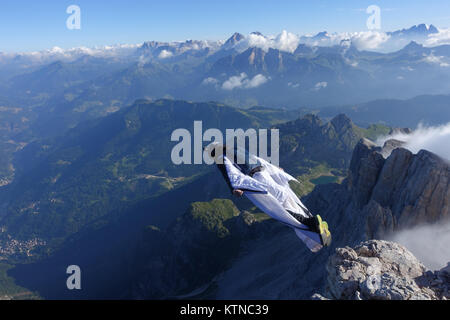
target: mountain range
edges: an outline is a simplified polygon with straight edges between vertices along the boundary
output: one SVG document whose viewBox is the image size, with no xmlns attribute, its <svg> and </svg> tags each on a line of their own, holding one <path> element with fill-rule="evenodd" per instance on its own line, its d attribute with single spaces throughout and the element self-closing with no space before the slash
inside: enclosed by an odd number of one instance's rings
<svg viewBox="0 0 450 320">
<path fill-rule="evenodd" d="M 268 37 L 256 32 L 246 36 L 235 32 L 227 41 L 190 41 L 171 43 L 151 41 L 138 45 L 119 45 L 101 48 L 78 48 L 66 50 L 56 48 L 38 53 L 0 53 L 0 142 L 1 146 L 0 173 L 0 185 L 8 184 L 14 176 L 13 154 L 31 141 L 57 136 L 87 120 L 104 117 L 130 105 L 142 98 L 154 101 L 161 99 L 180 99 L 192 101 L 216 101 L 223 104 L 245 108 L 259 106 L 317 114 L 328 120 L 341 113 L 347 114 L 359 125 L 365 127 L 374 123 L 415 128 L 420 122 L 430 125 L 443 124 L 449 116 L 448 105 L 450 53 L 449 45 L 445 43 L 445 32 L 432 26 L 419 25 L 388 34 L 392 41 L 399 37 L 411 36 L 411 42 L 397 51 L 380 52 L 359 48 L 356 44 L 357 38 L 328 45 L 308 43 L 285 32 L 276 37 Z M 424 37 L 431 38 L 439 35 L 444 40 L 431 43 L 420 41 Z M 311 38 L 332 38 L 332 34 L 323 32 Z"/>
<path fill-rule="evenodd" d="M 152 99 L 170 98 L 200 101 L 218 101 L 235 106 L 262 105 L 276 107 L 317 107 L 353 103 L 359 103 L 382 98 L 410 98 L 423 94 L 442 94 L 448 92 L 448 68 L 450 64 L 450 50 L 443 40 L 429 45 L 423 38 L 431 39 L 433 35 L 443 35 L 433 26 L 419 25 L 412 28 L 385 34 L 392 41 L 409 40 L 394 50 L 381 52 L 358 45 L 361 39 L 351 36 L 336 43 L 325 45 L 296 36 L 285 31 L 275 37 L 269 37 L 256 32 L 246 36 L 237 33 L 225 41 L 189 41 L 172 43 L 150 41 L 136 46 L 119 46 L 96 49 L 81 48 L 69 50 L 55 49 L 40 53 L 0 54 L 0 95 L 10 98 L 13 104 L 44 105 L 46 111 L 53 113 L 56 107 L 61 112 L 107 114 L 144 97 Z M 324 31 L 310 39 L 328 39 L 333 37 Z"/>
</svg>

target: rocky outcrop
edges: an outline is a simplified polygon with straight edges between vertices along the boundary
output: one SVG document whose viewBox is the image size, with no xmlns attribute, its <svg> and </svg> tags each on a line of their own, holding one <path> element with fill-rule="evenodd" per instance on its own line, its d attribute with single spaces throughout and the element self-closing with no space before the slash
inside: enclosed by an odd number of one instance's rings
<svg viewBox="0 0 450 320">
<path fill-rule="evenodd" d="M 425 224 L 433 228 L 435 224 L 441 225 L 450 221 L 450 190 L 449 186 L 450 174 L 449 162 L 430 152 L 422 150 L 415 154 L 401 147 L 402 143 L 397 141 L 388 141 L 382 149 L 364 138 L 356 145 L 351 161 L 347 178 L 340 184 L 319 185 L 304 200 L 310 211 L 321 214 L 328 223 L 333 233 L 333 249 L 348 246 L 356 246 L 363 241 L 371 239 L 387 239 L 398 231 Z M 329 297 L 349 299 L 371 293 L 370 298 L 408 298 L 432 299 L 445 296 L 445 289 L 433 287 L 444 281 L 442 272 L 425 271 L 423 266 L 405 277 L 414 279 L 415 286 L 413 291 L 397 292 L 400 296 L 393 293 L 370 292 L 367 284 L 363 285 L 368 266 L 363 263 L 377 261 L 364 254 L 367 250 L 361 247 L 355 248 L 338 249 L 333 261 L 328 263 L 328 272 L 333 269 L 342 271 L 335 275 L 331 283 L 337 283 Z M 395 252 L 406 264 L 415 261 L 405 251 L 393 246 L 385 252 Z M 427 287 L 435 293 L 415 290 L 423 285 L 419 280 L 429 276 Z M 398 273 L 397 284 L 403 281 L 402 288 L 414 284 L 408 280 L 399 280 L 403 277 Z M 343 288 L 339 287 L 337 280 L 342 275 L 343 286 L 350 286 L 350 294 Z M 388 285 L 394 276 L 386 271 L 386 276 L 381 279 Z M 322 257 L 321 261 L 325 264 L 327 260 Z M 317 294 L 314 299 L 321 299 Z M 343 271 L 347 267 L 348 274 Z"/>
<path fill-rule="evenodd" d="M 394 231 L 422 224 L 429 224 L 450 220 L 450 167 L 448 161 L 442 159 L 430 152 L 423 150 L 415 154 L 401 147 L 401 142 L 393 140 L 387 141 L 382 149 L 366 139 L 362 139 L 355 148 L 350 165 L 347 179 L 340 185 L 330 185 L 318 186 L 308 197 L 306 201 L 314 212 L 320 212 L 332 221 L 332 225 L 341 225 L 345 219 L 347 229 L 356 226 L 364 231 L 357 233 L 360 237 L 353 237 L 354 242 L 366 239 L 382 239 Z"/>
<path fill-rule="evenodd" d="M 327 288 L 324 296 L 315 295 L 313 299 L 323 299 L 327 297 L 333 299 L 360 300 L 433 300 L 450 298 L 450 265 L 440 271 L 433 272 L 427 271 L 423 264 L 410 252 L 404 247 L 396 243 L 379 240 L 371 240 L 360 244 L 353 248 L 347 247 L 337 249 L 334 255 L 329 258 L 327 265 Z"/>
</svg>

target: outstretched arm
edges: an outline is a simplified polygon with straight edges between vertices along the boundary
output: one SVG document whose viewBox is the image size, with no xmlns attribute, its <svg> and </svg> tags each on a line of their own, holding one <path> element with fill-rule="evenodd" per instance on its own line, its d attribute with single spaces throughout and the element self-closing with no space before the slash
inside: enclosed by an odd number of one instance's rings
<svg viewBox="0 0 450 320">
<path fill-rule="evenodd" d="M 224 160 L 223 164 L 217 164 L 217 165 L 229 187 L 233 195 L 239 196 L 243 195 L 244 191 L 259 192 L 267 193 L 266 186 L 255 180 L 251 177 L 244 174 L 236 167 L 224 156 Z"/>
<path fill-rule="evenodd" d="M 225 180 L 231 192 L 234 196 L 240 197 L 243 195 L 243 191 L 239 189 L 234 189 L 232 186 L 229 178 L 224 164 L 217 164 L 217 165 Z"/>
</svg>

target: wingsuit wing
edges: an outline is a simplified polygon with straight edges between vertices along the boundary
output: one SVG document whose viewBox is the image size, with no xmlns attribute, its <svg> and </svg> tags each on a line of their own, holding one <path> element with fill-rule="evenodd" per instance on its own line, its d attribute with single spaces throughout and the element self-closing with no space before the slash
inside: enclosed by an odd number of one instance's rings
<svg viewBox="0 0 450 320">
<path fill-rule="evenodd" d="M 231 186 L 235 189 L 240 189 L 244 191 L 250 191 L 263 193 L 267 193 L 267 187 L 261 183 L 249 176 L 244 174 L 237 168 L 234 165 L 228 158 L 224 156 L 223 160 L 228 176 Z"/>
</svg>

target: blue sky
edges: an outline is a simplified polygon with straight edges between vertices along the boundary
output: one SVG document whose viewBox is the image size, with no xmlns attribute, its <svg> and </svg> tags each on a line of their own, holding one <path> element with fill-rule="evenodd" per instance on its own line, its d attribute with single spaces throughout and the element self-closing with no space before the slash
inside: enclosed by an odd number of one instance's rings
<svg viewBox="0 0 450 320">
<path fill-rule="evenodd" d="M 381 9 L 381 27 L 385 32 L 421 23 L 433 24 L 439 27 L 450 27 L 450 0 L 409 1 L 399 0 L 394 1 L 354 0 L 343 1 L 321 0 L 239 0 L 169 0 L 161 1 L 127 0 L 56 0 L 2 0 L 0 6 L 1 51 L 7 52 L 40 50 L 57 46 L 64 48 L 115 44 L 120 43 L 140 43 L 147 40 L 156 40 L 167 41 L 193 39 L 208 39 L 212 40 L 225 39 L 236 31 L 247 34 L 253 31 L 259 31 L 265 34 L 276 34 L 284 30 L 299 34 L 312 33 L 326 30 L 330 32 L 355 31 L 365 31 L 368 15 L 364 10 L 370 5 L 378 5 Z M 67 30 L 66 25 L 67 15 L 66 8 L 73 3 L 81 8 L 81 30 Z"/>
</svg>

